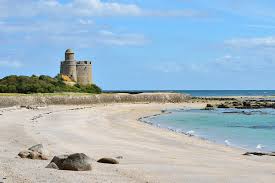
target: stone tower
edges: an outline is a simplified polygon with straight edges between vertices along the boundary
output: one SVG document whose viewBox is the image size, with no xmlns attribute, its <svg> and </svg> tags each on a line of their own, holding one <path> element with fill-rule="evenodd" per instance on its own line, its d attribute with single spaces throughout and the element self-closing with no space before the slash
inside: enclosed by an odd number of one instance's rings
<svg viewBox="0 0 275 183">
<path fill-rule="evenodd" d="M 85 85 L 92 84 L 92 65 L 90 61 L 78 61 L 76 66 L 77 76 L 77 83 L 81 85 Z"/>
<path fill-rule="evenodd" d="M 65 60 L 61 62 L 60 73 L 60 74 L 68 76 L 72 80 L 77 83 L 81 85 L 85 85 L 92 84 L 92 66 L 91 61 L 76 61 L 74 57 L 74 53 L 71 49 L 67 49 L 65 53 Z"/>
</svg>

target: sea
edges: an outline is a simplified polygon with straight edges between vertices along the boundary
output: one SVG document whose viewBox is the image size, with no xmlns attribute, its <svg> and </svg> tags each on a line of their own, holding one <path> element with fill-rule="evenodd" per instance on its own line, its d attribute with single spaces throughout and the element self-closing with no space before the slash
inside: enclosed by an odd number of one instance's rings
<svg viewBox="0 0 275 183">
<path fill-rule="evenodd" d="M 275 110 L 273 109 L 250 110 L 234 109 L 218 109 L 209 111 L 197 109 L 182 109 L 180 110 L 172 110 L 160 115 L 146 118 L 144 121 L 160 128 L 166 128 L 173 131 L 199 137 L 210 141 L 228 146 L 232 146 L 253 151 L 258 151 L 275 152 Z"/>
<path fill-rule="evenodd" d="M 149 123 L 160 128 L 166 128 L 174 131 L 178 133 L 182 133 L 208 140 L 216 143 L 240 148 L 248 151 L 271 152 L 275 152 L 275 109 L 217 109 L 209 111 L 197 109 L 190 109 L 187 108 L 183 109 L 174 109 L 160 115 L 144 118 L 145 122 Z M 175 90 L 170 91 L 166 90 L 166 92 L 185 93 L 189 94 L 195 97 L 201 97 L 203 96 L 208 97 L 231 96 L 275 96 L 275 90 Z M 130 91 L 135 93 L 144 92 L 160 92 L 158 91 L 150 91 Z"/>
<path fill-rule="evenodd" d="M 148 93 L 163 92 L 182 93 L 189 94 L 195 97 L 207 97 L 226 96 L 274 96 L 275 98 L 275 90 L 106 90 L 103 92 L 111 93 L 115 93 L 119 92 L 124 93 L 134 93 L 132 94 L 139 93 Z"/>
</svg>

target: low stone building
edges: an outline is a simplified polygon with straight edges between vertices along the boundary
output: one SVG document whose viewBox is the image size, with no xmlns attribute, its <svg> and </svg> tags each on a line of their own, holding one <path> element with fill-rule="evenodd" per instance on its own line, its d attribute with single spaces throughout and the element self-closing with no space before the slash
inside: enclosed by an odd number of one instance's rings
<svg viewBox="0 0 275 183">
<path fill-rule="evenodd" d="M 65 60 L 61 62 L 60 70 L 60 74 L 63 75 L 68 76 L 72 81 L 81 85 L 85 85 L 92 84 L 92 65 L 91 61 L 79 61 L 75 60 L 74 53 L 72 49 L 67 49 L 65 53 Z"/>
</svg>

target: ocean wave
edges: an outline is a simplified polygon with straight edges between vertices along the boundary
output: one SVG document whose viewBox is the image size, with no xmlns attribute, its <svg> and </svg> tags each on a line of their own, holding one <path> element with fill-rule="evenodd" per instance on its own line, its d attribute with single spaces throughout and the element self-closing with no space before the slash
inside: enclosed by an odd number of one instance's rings
<svg viewBox="0 0 275 183">
<path fill-rule="evenodd" d="M 191 130 L 189 131 L 187 131 L 186 134 L 190 135 L 194 135 L 195 133 L 195 131 Z"/>
</svg>

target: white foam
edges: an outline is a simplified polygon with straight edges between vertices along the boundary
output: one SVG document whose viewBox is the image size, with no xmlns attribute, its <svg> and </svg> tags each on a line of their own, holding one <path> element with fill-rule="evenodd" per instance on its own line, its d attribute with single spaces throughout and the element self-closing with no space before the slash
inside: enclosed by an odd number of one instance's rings
<svg viewBox="0 0 275 183">
<path fill-rule="evenodd" d="M 266 146 L 261 145 L 263 144 L 259 144 L 255 147 L 258 149 L 262 149 Z"/>
<path fill-rule="evenodd" d="M 224 141 L 226 145 L 230 146 L 231 144 L 229 140 L 226 140 Z"/>
<path fill-rule="evenodd" d="M 186 132 L 188 135 L 194 135 L 195 131 L 191 130 Z"/>
</svg>

